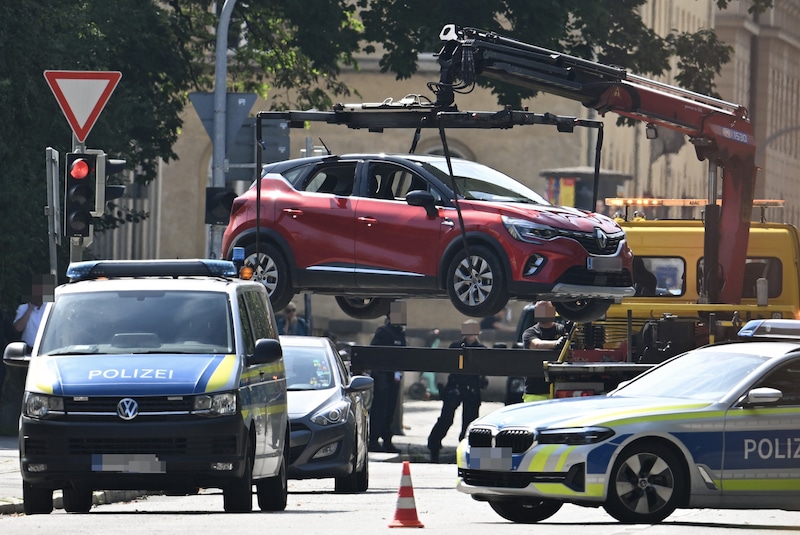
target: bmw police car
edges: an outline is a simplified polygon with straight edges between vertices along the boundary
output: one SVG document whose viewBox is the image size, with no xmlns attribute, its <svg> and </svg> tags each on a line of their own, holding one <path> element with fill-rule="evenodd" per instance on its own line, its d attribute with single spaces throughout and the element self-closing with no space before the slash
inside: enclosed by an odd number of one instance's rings
<svg viewBox="0 0 800 535">
<path fill-rule="evenodd" d="M 800 337 L 800 322 L 792 320 L 760 320 L 747 323 L 739 337 L 753 341 L 718 344 L 696 349 L 661 364 L 605 396 L 553 400 L 508 406 L 473 422 L 458 449 L 458 490 L 487 503 L 503 518 L 516 522 L 531 523 L 547 519 L 566 502 L 588 506 L 603 506 L 611 516 L 625 523 L 655 523 L 667 518 L 676 508 L 771 509 L 800 510 Z"/>
<path fill-rule="evenodd" d="M 225 261 L 175 260 L 171 261 L 97 261 L 71 264 L 68 271 L 70 282 L 57 288 L 54 302 L 44 318 L 33 349 L 22 342 L 8 344 L 4 354 L 5 364 L 28 367 L 20 425 L 20 463 L 25 514 L 46 514 L 53 510 L 53 490 L 63 490 L 63 508 L 69 512 L 89 512 L 95 490 L 145 490 L 188 491 L 201 487 L 222 488 L 225 512 L 251 512 L 254 485 L 261 510 L 284 510 L 287 501 L 288 425 L 285 372 L 275 319 L 263 284 L 238 279 L 235 264 Z"/>
</svg>

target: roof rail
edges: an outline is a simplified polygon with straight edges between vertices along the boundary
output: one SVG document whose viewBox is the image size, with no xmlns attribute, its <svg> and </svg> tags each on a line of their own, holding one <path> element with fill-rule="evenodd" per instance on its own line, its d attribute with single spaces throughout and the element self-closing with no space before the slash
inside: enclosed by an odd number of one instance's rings
<svg viewBox="0 0 800 535">
<path fill-rule="evenodd" d="M 196 259 L 180 259 L 178 260 L 139 260 L 131 261 L 107 260 L 76 262 L 70 264 L 67 270 L 67 276 L 70 282 L 103 278 L 138 277 L 171 277 L 176 278 L 182 276 L 205 276 L 231 278 L 237 276 L 237 270 L 233 262 L 222 260 Z"/>
</svg>

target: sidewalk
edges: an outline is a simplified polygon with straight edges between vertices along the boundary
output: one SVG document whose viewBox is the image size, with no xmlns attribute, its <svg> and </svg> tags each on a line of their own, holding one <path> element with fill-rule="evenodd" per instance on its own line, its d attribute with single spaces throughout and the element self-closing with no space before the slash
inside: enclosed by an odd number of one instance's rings
<svg viewBox="0 0 800 535">
<path fill-rule="evenodd" d="M 393 443 L 402 451 L 398 454 L 374 452 L 369 454 L 371 462 L 400 462 L 406 460 L 413 462 L 429 462 L 429 453 L 427 449 L 427 436 L 437 419 L 441 410 L 442 401 L 414 401 L 406 400 L 403 405 L 403 421 L 404 435 L 394 437 Z M 0 436 L 0 514 L 23 513 L 22 494 L 22 480 L 19 469 L 18 437 Z M 461 408 L 456 413 L 454 422 L 443 442 L 443 448 L 440 453 L 440 463 L 455 464 L 455 453 L 461 426 Z M 95 503 L 99 504 L 133 500 L 142 495 L 139 491 L 101 491 L 95 493 Z M 497 402 L 484 402 L 481 406 L 480 414 L 485 415 L 503 406 Z M 54 496 L 54 508 L 62 508 L 60 491 L 55 491 Z"/>
</svg>

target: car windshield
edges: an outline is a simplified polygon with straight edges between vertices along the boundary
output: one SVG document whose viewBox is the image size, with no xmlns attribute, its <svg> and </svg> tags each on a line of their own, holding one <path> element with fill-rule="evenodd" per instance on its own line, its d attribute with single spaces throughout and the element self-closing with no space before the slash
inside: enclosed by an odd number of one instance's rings
<svg viewBox="0 0 800 535">
<path fill-rule="evenodd" d="M 235 353 L 227 294 L 217 292 L 173 291 L 121 291 L 117 292 L 97 292 L 61 295 L 54 305 L 44 331 L 39 353 L 48 355 L 67 354 L 120 354 L 124 353 L 221 354 Z"/>
<path fill-rule="evenodd" d="M 766 361 L 767 357 L 758 355 L 726 351 L 724 345 L 716 349 L 711 348 L 700 351 L 692 352 L 668 362 L 615 391 L 611 396 L 638 397 L 660 397 L 715 401 L 721 398 L 750 373 Z"/>
<path fill-rule="evenodd" d="M 481 164 L 465 160 L 452 160 L 453 172 L 459 192 L 465 199 L 500 202 L 514 202 L 550 205 L 550 203 L 540 195 L 512 178 L 496 170 Z M 421 161 L 422 167 L 438 177 L 444 184 L 451 186 L 450 174 L 445 160 Z"/>
<path fill-rule="evenodd" d="M 335 387 L 330 360 L 323 347 L 308 347 L 283 345 L 283 354 L 286 370 L 288 390 L 321 390 Z"/>
</svg>

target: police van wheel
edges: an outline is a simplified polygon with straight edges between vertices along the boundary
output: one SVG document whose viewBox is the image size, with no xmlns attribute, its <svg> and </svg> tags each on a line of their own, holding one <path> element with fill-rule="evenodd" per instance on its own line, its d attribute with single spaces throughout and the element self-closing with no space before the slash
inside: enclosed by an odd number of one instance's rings
<svg viewBox="0 0 800 535">
<path fill-rule="evenodd" d="M 562 507 L 563 502 L 551 500 L 542 500 L 523 498 L 518 499 L 504 500 L 490 500 L 489 504 L 495 512 L 505 519 L 517 523 L 523 523 L 527 524 L 534 523 L 547 519 L 556 513 Z"/>
<path fill-rule="evenodd" d="M 257 481 L 256 486 L 259 507 L 261 511 L 282 511 L 286 508 L 288 497 L 288 481 L 287 477 L 288 455 L 288 439 L 284 446 L 284 454 L 281 459 L 281 465 L 278 473 L 276 476 Z"/>
<path fill-rule="evenodd" d="M 90 490 L 67 488 L 62 489 L 63 507 L 66 512 L 73 513 L 88 513 L 92 507 L 93 497 L 93 492 Z"/>
<path fill-rule="evenodd" d="M 52 512 L 53 508 L 53 491 L 50 489 L 42 489 L 33 487 L 29 484 L 23 481 L 23 510 L 26 515 L 43 514 L 48 514 Z"/>
<path fill-rule="evenodd" d="M 665 519 L 677 508 L 679 499 L 683 491 L 685 478 L 678 458 L 670 449 L 656 442 L 641 442 L 633 445 L 622 452 L 615 463 L 611 473 L 608 499 L 604 507 L 611 516 L 623 523 L 657 523 Z"/>
<path fill-rule="evenodd" d="M 231 513 L 245 513 L 252 512 L 252 493 L 253 481 L 252 477 L 253 461 L 249 445 L 244 462 L 244 470 L 241 478 L 230 484 L 223 489 L 224 511 Z"/>
</svg>

